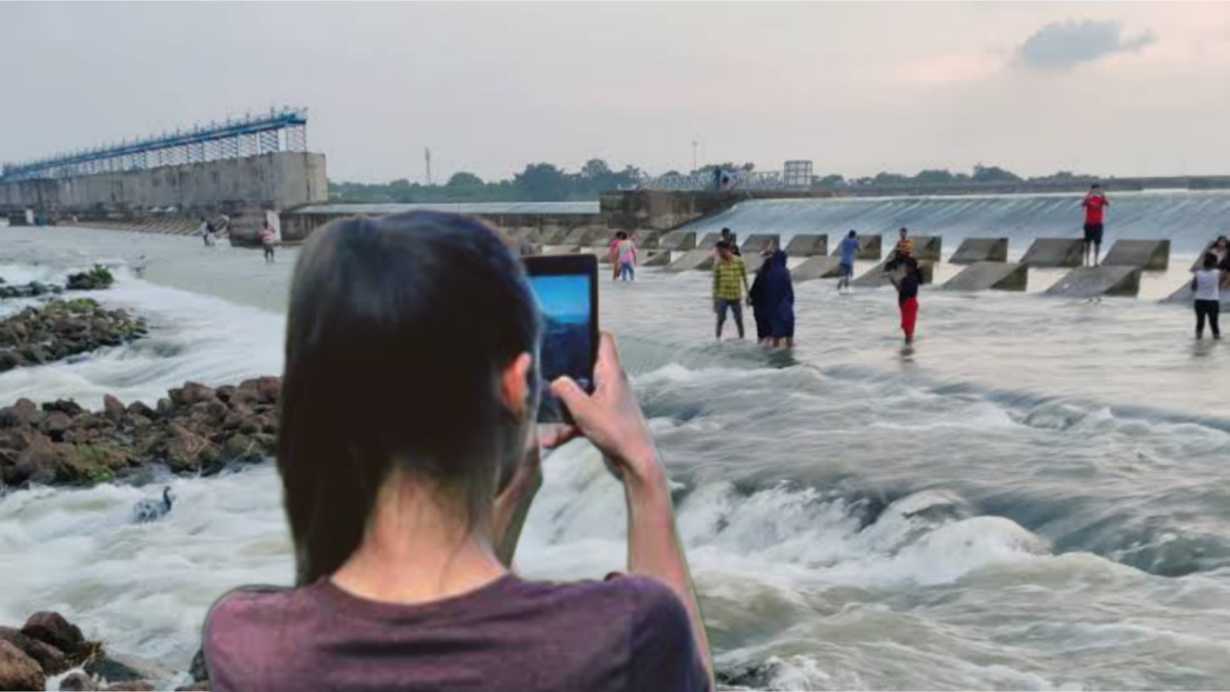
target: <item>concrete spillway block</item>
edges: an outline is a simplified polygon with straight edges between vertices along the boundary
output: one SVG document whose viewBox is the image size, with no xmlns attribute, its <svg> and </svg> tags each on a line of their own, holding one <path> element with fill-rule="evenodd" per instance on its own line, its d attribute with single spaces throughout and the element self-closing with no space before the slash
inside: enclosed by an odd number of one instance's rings
<svg viewBox="0 0 1230 692">
<path fill-rule="evenodd" d="M 679 272 L 691 270 L 712 270 L 715 252 L 711 249 L 694 249 L 688 251 L 682 256 L 672 262 L 666 267 L 667 271 L 674 272 Z"/>
<path fill-rule="evenodd" d="M 544 245 L 561 245 L 566 234 L 566 230 L 558 227 L 544 227 L 536 231 L 533 239 L 537 242 Z"/>
<path fill-rule="evenodd" d="M 883 255 L 882 249 L 883 244 L 881 235 L 858 235 L 859 249 L 856 255 L 856 260 L 872 261 L 879 261 Z M 839 256 L 840 250 L 840 242 L 836 243 L 832 253 L 833 256 Z"/>
<path fill-rule="evenodd" d="M 765 250 L 780 248 L 780 235 L 776 234 L 751 234 L 742 244 L 741 249 L 744 255 L 748 256 L 759 253 Z"/>
<path fill-rule="evenodd" d="M 1189 279 L 1173 293 L 1161 302 L 1166 303 L 1171 303 L 1192 304 L 1194 297 L 1194 292 L 1191 286 L 1191 280 Z M 1230 308 L 1230 272 L 1223 275 L 1220 288 L 1221 290 L 1221 303 L 1224 308 Z"/>
<path fill-rule="evenodd" d="M 758 253 L 746 253 L 742 256 L 745 266 L 746 272 L 749 274 L 757 273 L 763 265 L 766 258 Z"/>
<path fill-rule="evenodd" d="M 995 290 L 1025 291 L 1027 286 L 1028 269 L 1027 265 L 998 261 L 987 261 L 971 264 L 943 285 L 943 289 L 966 291 Z"/>
<path fill-rule="evenodd" d="M 1197 256 L 1191 267 L 1192 271 L 1202 268 L 1204 256 L 1212 250 L 1215 244 L 1215 241 L 1210 241 L 1205 247 Z"/>
<path fill-rule="evenodd" d="M 643 248 L 660 248 L 659 242 L 662 233 L 659 231 L 647 229 L 639 229 L 634 234 L 638 247 Z"/>
<path fill-rule="evenodd" d="M 1101 263 L 1107 266 L 1131 266 L 1150 271 L 1163 271 L 1168 268 L 1170 252 L 1170 239 L 1160 240 L 1119 240 L 1115 242 Z"/>
<path fill-rule="evenodd" d="M 884 269 L 885 261 L 851 282 L 854 287 L 872 288 L 891 285 L 890 276 Z M 918 261 L 923 285 L 932 283 L 934 271 L 934 262 L 928 261 Z"/>
<path fill-rule="evenodd" d="M 827 234 L 795 234 L 786 246 L 785 251 L 789 257 L 810 257 L 827 255 L 828 239 Z"/>
<path fill-rule="evenodd" d="M 696 233 L 691 231 L 685 231 L 679 230 L 666 233 L 659 238 L 658 243 L 659 248 L 670 251 L 689 251 L 696 248 Z"/>
<path fill-rule="evenodd" d="M 721 239 L 721 235 L 718 233 L 708 233 L 700 240 L 696 247 L 699 249 L 713 250 L 716 245 Z"/>
<path fill-rule="evenodd" d="M 604 240 L 608 240 L 609 233 L 604 230 L 581 226 L 570 230 L 565 233 L 562 244 L 581 246 L 589 246 L 597 244 Z"/>
<path fill-rule="evenodd" d="M 912 255 L 918 261 L 937 261 L 941 260 L 942 238 L 938 236 L 909 236 L 913 246 Z M 887 256 L 891 257 L 898 241 L 897 235 L 883 237 L 884 242 L 889 243 L 890 249 Z"/>
<path fill-rule="evenodd" d="M 1008 238 L 966 238 L 949 261 L 955 264 L 972 264 L 982 262 L 1006 262 L 1007 258 L 1009 242 Z"/>
<path fill-rule="evenodd" d="M 640 259 L 640 265 L 643 267 L 664 267 L 670 264 L 670 251 L 660 250 L 647 250 Z"/>
<path fill-rule="evenodd" d="M 1080 267 L 1083 262 L 1083 240 L 1074 238 L 1039 238 L 1034 241 L 1021 260 L 1022 264 L 1033 267 Z"/>
<path fill-rule="evenodd" d="M 840 277 L 840 258 L 828 256 L 816 256 L 808 259 L 798 266 L 791 270 L 792 277 L 794 284 L 819 279 L 836 278 Z"/>
<path fill-rule="evenodd" d="M 1073 270 L 1045 292 L 1047 295 L 1077 298 L 1089 298 L 1101 296 L 1137 296 L 1140 287 L 1141 269 L 1127 266 L 1102 266 L 1098 267 L 1080 267 Z"/>
<path fill-rule="evenodd" d="M 543 247 L 541 254 L 546 255 L 559 255 L 578 254 L 582 248 L 574 245 L 553 245 Z"/>
</svg>

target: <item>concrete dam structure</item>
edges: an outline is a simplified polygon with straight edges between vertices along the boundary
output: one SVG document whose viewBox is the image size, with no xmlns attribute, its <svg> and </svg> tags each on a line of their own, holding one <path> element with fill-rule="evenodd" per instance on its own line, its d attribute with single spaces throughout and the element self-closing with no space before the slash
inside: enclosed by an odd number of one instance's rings
<svg viewBox="0 0 1230 692">
<path fill-rule="evenodd" d="M 1028 281 L 1028 266 L 1023 264 L 992 261 L 984 261 L 970 264 L 954 277 L 943 284 L 944 290 L 977 291 L 987 290 L 1026 291 Z"/>
<path fill-rule="evenodd" d="M 949 261 L 954 264 L 972 264 L 980 262 L 1007 262 L 1009 243 L 1009 238 L 965 238 Z"/>
</svg>

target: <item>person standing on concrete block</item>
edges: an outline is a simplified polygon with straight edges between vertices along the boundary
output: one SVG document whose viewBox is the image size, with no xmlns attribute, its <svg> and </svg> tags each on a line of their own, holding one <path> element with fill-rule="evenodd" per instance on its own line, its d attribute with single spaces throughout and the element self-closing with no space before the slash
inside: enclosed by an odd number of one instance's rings
<svg viewBox="0 0 1230 692">
<path fill-rule="evenodd" d="M 901 327 L 904 333 L 905 344 L 909 345 L 913 343 L 919 307 L 918 298 L 918 292 L 921 278 L 917 261 L 907 254 L 896 261 L 903 272 L 902 276 L 892 275 L 890 280 L 896 288 L 898 292 L 899 307 L 901 315 Z"/>
<path fill-rule="evenodd" d="M 1219 317 L 1220 307 L 1220 287 L 1224 274 L 1218 267 L 1218 257 L 1211 251 L 1204 256 L 1201 269 L 1195 270 L 1192 285 L 1194 293 L 1194 307 L 1196 315 L 1196 339 L 1202 339 L 1206 320 L 1207 319 L 1214 339 L 1220 339 Z"/>
<path fill-rule="evenodd" d="M 739 338 L 744 338 L 744 327 L 742 317 L 742 305 L 743 297 L 748 288 L 746 268 L 742 259 L 733 253 L 730 245 L 724 241 L 719 241 L 716 246 L 718 257 L 713 269 L 713 299 L 716 316 L 715 334 L 720 342 L 727 310 L 730 310 L 733 314 Z"/>
<path fill-rule="evenodd" d="M 854 272 L 854 264 L 859 248 L 859 243 L 856 232 L 853 228 L 839 246 L 840 254 L 840 277 L 837 286 L 838 292 L 842 292 L 843 288 L 849 291 Z"/>
<path fill-rule="evenodd" d="M 264 258 L 267 264 L 275 262 L 274 257 L 276 239 L 276 235 L 267 220 L 263 225 L 259 238 L 263 248 L 264 254 Z"/>
<path fill-rule="evenodd" d="M 1082 202 L 1085 211 L 1084 236 L 1085 266 L 1098 266 L 1103 235 L 1104 209 L 1111 204 L 1103 192 L 1099 184 L 1093 184 Z"/>
</svg>

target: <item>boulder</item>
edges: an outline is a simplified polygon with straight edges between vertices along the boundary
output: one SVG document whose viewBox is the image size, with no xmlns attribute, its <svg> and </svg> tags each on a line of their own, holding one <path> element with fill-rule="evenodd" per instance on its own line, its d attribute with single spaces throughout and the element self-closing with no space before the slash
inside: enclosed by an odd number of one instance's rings
<svg viewBox="0 0 1230 692">
<path fill-rule="evenodd" d="M 172 423 L 170 427 L 170 433 L 165 446 L 165 461 L 173 471 L 180 472 L 196 470 L 202 466 L 216 460 L 218 456 L 216 447 L 207 439 L 195 433 L 176 423 Z"/>
<path fill-rule="evenodd" d="M 198 682 L 208 680 L 208 673 L 203 652 L 203 648 L 199 648 L 191 662 L 189 672 L 194 682 Z"/>
<path fill-rule="evenodd" d="M 0 640 L 0 690 L 44 690 L 46 685 L 46 676 L 37 661 L 25 653 L 11 642 Z"/>
<path fill-rule="evenodd" d="M 62 692 L 94 692 L 99 689 L 93 678 L 81 671 L 74 671 L 60 681 L 59 688 Z"/>
<path fill-rule="evenodd" d="M 61 650 L 47 643 L 28 636 L 14 628 L 0 626 L 0 640 L 7 641 L 14 645 L 37 662 L 46 675 L 58 675 L 70 667 L 66 656 Z"/>
<path fill-rule="evenodd" d="M 18 456 L 14 470 L 14 477 L 19 478 L 18 482 L 51 483 L 61 475 L 64 464 L 63 452 L 48 437 L 40 433 L 35 432 L 27 435 L 24 448 Z"/>
<path fill-rule="evenodd" d="M 194 382 L 187 382 L 183 387 L 177 390 L 172 388 L 169 393 L 173 402 L 178 406 L 192 406 L 198 403 L 217 400 L 213 389 L 202 384 Z M 176 395 L 178 392 L 178 400 Z"/>
<path fill-rule="evenodd" d="M 119 423 L 123 418 L 126 412 L 125 408 L 118 398 L 110 394 L 106 394 L 103 399 L 104 415 L 110 420 L 115 423 Z"/>
<path fill-rule="evenodd" d="M 50 436 L 52 440 L 58 441 L 62 440 L 64 434 L 72 424 L 72 419 L 66 414 L 60 411 L 52 411 L 46 418 L 42 427 L 44 431 Z"/>
<path fill-rule="evenodd" d="M 85 641 L 81 631 L 77 626 L 70 623 L 59 613 L 51 611 L 41 611 L 35 613 L 28 618 L 21 631 L 25 635 L 52 645 L 71 657 L 79 653 L 82 649 Z"/>
</svg>

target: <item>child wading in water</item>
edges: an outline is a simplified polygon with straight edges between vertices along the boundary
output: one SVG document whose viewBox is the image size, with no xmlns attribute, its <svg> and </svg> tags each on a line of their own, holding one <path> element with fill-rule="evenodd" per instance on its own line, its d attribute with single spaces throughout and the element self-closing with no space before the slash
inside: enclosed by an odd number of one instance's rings
<svg viewBox="0 0 1230 692">
<path fill-rule="evenodd" d="M 274 263 L 274 256 L 276 240 L 276 236 L 274 231 L 266 220 L 259 236 L 260 241 L 263 248 L 265 263 Z"/>
<path fill-rule="evenodd" d="M 913 257 L 907 255 L 901 258 L 896 262 L 904 274 L 899 278 L 894 275 L 890 279 L 898 291 L 898 299 L 901 316 L 901 324 L 906 344 L 913 344 L 919 305 L 917 296 L 921 279 L 918 263 Z"/>
</svg>

